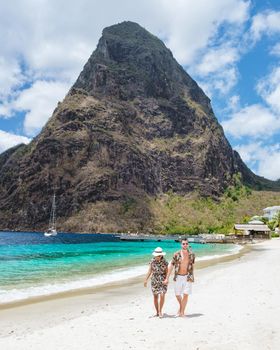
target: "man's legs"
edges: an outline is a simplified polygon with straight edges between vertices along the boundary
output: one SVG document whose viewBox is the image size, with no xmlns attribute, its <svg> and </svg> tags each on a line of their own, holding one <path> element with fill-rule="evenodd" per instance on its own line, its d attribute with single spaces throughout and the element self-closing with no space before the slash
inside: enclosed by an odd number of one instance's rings
<svg viewBox="0 0 280 350">
<path fill-rule="evenodd" d="M 179 295 L 176 295 L 176 297 L 178 301 L 179 305 L 179 308 L 178 315 L 182 317 L 183 316 L 185 316 L 185 310 L 188 300 L 188 294 L 183 294 L 183 296 Z"/>
<path fill-rule="evenodd" d="M 188 300 L 188 294 L 183 294 L 183 296 L 181 300 L 181 309 L 180 316 L 185 316 L 185 310 Z"/>
<path fill-rule="evenodd" d="M 177 313 L 177 316 L 181 316 L 181 309 L 182 299 L 183 289 L 182 280 L 181 276 L 177 276 L 177 278 L 175 282 L 175 295 L 177 300 L 179 304 L 179 309 Z"/>
<path fill-rule="evenodd" d="M 184 282 L 184 286 L 182 295 L 181 308 L 181 316 L 184 317 L 185 315 L 185 310 L 188 302 L 188 298 L 191 293 L 192 295 L 192 283 L 186 280 Z"/>
<path fill-rule="evenodd" d="M 177 313 L 178 316 L 182 315 L 181 314 L 181 307 L 182 299 L 181 295 L 176 295 L 176 298 L 179 304 L 179 309 Z"/>
<path fill-rule="evenodd" d="M 158 298 L 158 294 L 155 294 L 153 295 L 154 299 L 154 304 L 156 311 L 156 316 L 160 315 L 159 314 L 159 307 Z"/>
</svg>

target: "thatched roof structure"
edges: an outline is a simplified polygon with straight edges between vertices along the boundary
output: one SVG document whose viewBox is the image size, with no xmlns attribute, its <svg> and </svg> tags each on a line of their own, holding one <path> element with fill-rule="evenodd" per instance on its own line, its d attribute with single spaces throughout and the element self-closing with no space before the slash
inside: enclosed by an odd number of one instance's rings
<svg viewBox="0 0 280 350">
<path fill-rule="evenodd" d="M 248 223 L 250 224 L 235 224 L 234 227 L 235 230 L 246 231 L 248 231 L 245 233 L 244 231 L 244 234 L 250 234 L 251 231 L 256 232 L 265 232 L 269 233 L 270 231 L 269 227 L 267 225 L 263 224 L 252 224 Z"/>
</svg>

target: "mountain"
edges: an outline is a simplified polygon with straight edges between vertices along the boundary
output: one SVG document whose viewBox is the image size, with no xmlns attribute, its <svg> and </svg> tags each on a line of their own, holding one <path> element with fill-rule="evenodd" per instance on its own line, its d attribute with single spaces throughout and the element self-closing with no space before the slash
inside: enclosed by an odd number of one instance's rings
<svg viewBox="0 0 280 350">
<path fill-rule="evenodd" d="M 28 145 L 20 145 L 0 154 L 0 229 L 42 229 L 47 226 L 52 192 L 57 191 L 59 228 L 63 230 L 99 230 L 95 222 L 108 222 L 107 231 L 125 230 L 130 223 L 124 220 L 131 208 L 137 208 L 129 220 L 134 229 L 142 229 L 153 224 L 153 214 L 149 208 L 148 201 L 165 193 L 175 193 L 181 195 L 196 192 L 203 196 L 219 197 L 231 183 L 235 174 L 240 173 L 244 183 L 255 188 L 279 188 L 279 184 L 256 176 L 244 164 L 237 152 L 233 151 L 213 112 L 209 99 L 198 85 L 175 60 L 170 50 L 166 48 L 163 42 L 135 23 L 125 22 L 104 29 L 96 49 L 87 62 L 75 83 L 63 101 L 59 103 L 52 116 L 39 135 Z"/>
</svg>

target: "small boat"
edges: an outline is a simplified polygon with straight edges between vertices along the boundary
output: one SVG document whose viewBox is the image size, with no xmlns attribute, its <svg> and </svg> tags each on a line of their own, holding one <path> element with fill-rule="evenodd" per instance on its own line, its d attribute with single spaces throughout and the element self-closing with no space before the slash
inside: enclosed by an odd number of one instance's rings
<svg viewBox="0 0 280 350">
<path fill-rule="evenodd" d="M 47 231 L 45 233 L 44 231 L 44 236 L 47 237 L 55 236 L 57 235 L 56 224 L 56 200 L 55 195 L 54 193 L 53 198 L 51 210 L 49 223 L 49 227 Z"/>
</svg>

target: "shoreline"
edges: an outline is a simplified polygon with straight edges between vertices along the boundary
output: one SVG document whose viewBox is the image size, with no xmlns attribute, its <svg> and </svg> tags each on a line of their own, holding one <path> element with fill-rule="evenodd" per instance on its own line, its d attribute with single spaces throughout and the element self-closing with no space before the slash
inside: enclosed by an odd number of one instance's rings
<svg viewBox="0 0 280 350">
<path fill-rule="evenodd" d="M 74 296 L 79 296 L 96 293 L 101 293 L 112 288 L 117 288 L 123 286 L 130 286 L 138 283 L 143 280 L 145 274 L 140 274 L 135 277 L 131 277 L 118 280 L 111 282 L 104 283 L 96 286 L 76 288 L 44 295 L 33 296 L 17 300 L 0 303 L 0 311 L 8 309 L 15 308 L 26 305 L 35 304 L 42 302 L 59 299 L 70 298 Z M 248 253 L 252 250 L 252 245 L 245 244 L 247 245 L 239 245 L 239 250 L 235 252 L 228 254 L 223 255 L 205 260 L 203 259 L 196 262 L 195 266 L 195 270 L 198 270 L 226 262 L 232 261 L 239 258 L 244 255 Z"/>
<path fill-rule="evenodd" d="M 174 234 L 160 233 L 152 232 L 148 233 L 142 232 L 81 232 L 63 231 L 59 231 L 57 235 L 61 234 L 88 235 L 109 235 L 121 237 L 123 236 L 132 238 L 143 237 L 148 238 L 146 239 L 153 237 L 156 241 L 159 237 L 163 240 L 174 240 L 181 239 L 183 236 L 189 239 L 201 237 L 201 239 L 203 235 L 207 235 L 216 239 L 214 243 L 221 243 L 220 240 L 216 238 L 221 235 L 225 236 L 224 243 L 232 243 L 228 241 L 235 237 L 237 244 L 240 241 L 247 243 L 251 242 L 248 240 L 244 240 L 244 236 L 239 235 L 235 234 L 234 235 L 229 233 L 228 234 L 212 233 L 204 233 L 202 232 L 198 234 L 186 234 L 180 233 Z M 20 233 L 27 234 L 29 233 L 44 234 L 45 231 L 31 230 L 28 231 L 24 230 L 4 230 L 0 229 L 0 233 Z"/>
<path fill-rule="evenodd" d="M 280 303 L 278 289 L 280 282 L 280 265 L 279 261 L 280 239 L 274 239 L 253 245 L 250 250 L 233 259 L 198 269 L 195 274 L 194 292 L 188 303 L 186 318 L 175 318 L 177 303 L 171 283 L 167 293 L 163 319 L 153 317 L 153 302 L 150 288 L 144 288 L 141 279 L 128 284 L 106 288 L 97 293 L 93 291 L 87 293 L 24 305 L 0 311 L 0 347 L 6 350 L 25 350 L 29 349 L 46 350 L 50 348 L 62 350 L 89 350 L 96 347 L 100 349 L 129 350 L 182 348 L 206 350 L 260 350 L 265 349 L 278 350 L 280 338 L 278 327 L 280 320 Z"/>
</svg>

